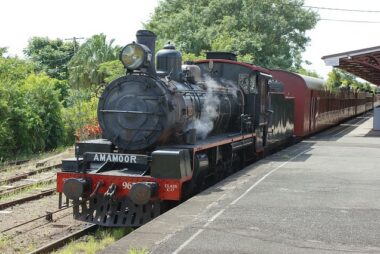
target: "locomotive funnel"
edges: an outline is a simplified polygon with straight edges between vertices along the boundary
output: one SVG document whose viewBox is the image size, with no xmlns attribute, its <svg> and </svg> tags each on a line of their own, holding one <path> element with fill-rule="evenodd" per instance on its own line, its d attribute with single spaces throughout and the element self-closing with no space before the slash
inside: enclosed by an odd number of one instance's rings
<svg viewBox="0 0 380 254">
<path fill-rule="evenodd" d="M 149 48 L 152 54 L 151 64 L 150 65 L 148 69 L 151 74 L 156 74 L 155 65 L 155 49 L 156 35 L 152 32 L 148 30 L 138 30 L 136 34 L 136 37 L 137 43 L 145 45 Z"/>
</svg>

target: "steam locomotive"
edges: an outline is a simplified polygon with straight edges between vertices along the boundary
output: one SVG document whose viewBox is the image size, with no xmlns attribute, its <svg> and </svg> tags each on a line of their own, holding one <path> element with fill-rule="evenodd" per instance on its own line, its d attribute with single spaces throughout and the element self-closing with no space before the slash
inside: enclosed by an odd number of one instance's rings
<svg viewBox="0 0 380 254">
<path fill-rule="evenodd" d="M 316 125 L 323 114 L 318 109 L 302 106 L 308 103 L 313 107 L 314 99 L 305 101 L 305 94 L 314 88 L 307 85 L 323 82 L 288 72 L 275 71 L 236 61 L 236 54 L 221 52 L 208 52 L 206 60 L 182 64 L 181 54 L 169 43 L 154 56 L 156 35 L 148 30 L 139 30 L 136 41 L 125 46 L 121 51 L 120 58 L 126 69 L 126 75 L 111 82 L 105 89 L 99 100 L 98 118 L 104 139 L 77 142 L 75 146 L 75 158 L 63 160 L 62 171 L 57 174 L 57 190 L 59 194 L 59 206 L 67 205 L 72 200 L 75 219 L 106 226 L 139 226 L 158 216 L 168 205 L 179 201 L 200 190 L 209 182 L 215 182 L 261 156 L 266 150 L 273 149 L 296 136 L 305 136 L 358 113 L 357 107 L 372 100 L 369 96 L 360 101 L 350 96 L 350 103 L 342 103 L 328 112 L 345 115 Z M 313 125 L 304 123 L 314 118 Z M 300 127 L 295 129 L 294 120 Z M 333 99 L 340 99 L 335 94 Z"/>
</svg>

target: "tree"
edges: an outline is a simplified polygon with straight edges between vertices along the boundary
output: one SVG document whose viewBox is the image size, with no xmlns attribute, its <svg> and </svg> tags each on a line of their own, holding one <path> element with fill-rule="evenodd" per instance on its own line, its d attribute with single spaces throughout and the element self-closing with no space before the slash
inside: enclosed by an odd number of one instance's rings
<svg viewBox="0 0 380 254">
<path fill-rule="evenodd" d="M 18 84 L 22 82 L 29 74 L 33 73 L 35 69 L 35 65 L 31 62 L 22 60 L 17 58 L 18 57 L 6 58 L 1 58 L 0 56 L 0 81 L 7 82 L 11 84 Z"/>
<path fill-rule="evenodd" d="M 316 71 L 312 70 L 308 70 L 301 67 L 301 68 L 297 70 L 297 73 L 308 76 L 317 78 L 321 78 L 323 77 L 319 75 Z"/>
<path fill-rule="evenodd" d="M 19 131 L 27 134 L 27 128 L 25 110 L 26 105 L 23 101 L 23 96 L 20 91 L 20 87 L 25 79 L 27 77 L 34 72 L 34 65 L 30 62 L 11 57 L 7 58 L 0 57 L 0 160 L 12 155 L 18 150 L 23 150 L 19 147 L 20 141 L 25 136 L 19 135 Z"/>
<path fill-rule="evenodd" d="M 78 87 L 87 88 L 93 85 L 98 85 L 104 82 L 104 76 L 98 70 L 100 64 L 109 61 L 116 60 L 118 56 L 119 48 L 112 45 L 114 41 L 113 39 L 108 43 L 107 43 L 105 34 L 101 34 L 93 36 L 81 45 L 79 49 L 75 55 L 69 63 L 69 70 L 70 74 L 69 79 L 70 83 L 73 87 L 80 88 Z"/>
<path fill-rule="evenodd" d="M 0 47 L 0 58 L 5 56 L 4 55 L 6 52 L 7 54 L 7 47 Z"/>
<path fill-rule="evenodd" d="M 328 74 L 327 85 L 328 90 L 332 91 L 340 89 L 349 89 L 357 91 L 363 91 L 374 92 L 374 90 L 370 85 L 368 82 L 360 82 L 357 78 L 357 77 L 352 74 L 340 69 L 336 68 L 335 68 Z"/>
<path fill-rule="evenodd" d="M 6 85 L 0 79 L 0 161 L 7 157 L 11 154 L 11 151 L 15 149 L 16 143 L 14 137 L 14 132 L 10 124 L 10 119 L 12 115 L 11 109 L 9 103 L 14 96 L 14 91 L 7 89 Z"/>
<path fill-rule="evenodd" d="M 24 50 L 24 54 L 29 57 L 32 61 L 36 63 L 38 70 L 46 72 L 50 77 L 62 80 L 68 79 L 68 73 L 67 66 L 74 53 L 74 42 L 65 42 L 59 39 L 52 40 L 46 37 L 34 37 L 29 40 L 28 45 Z"/>
<path fill-rule="evenodd" d="M 35 74 L 35 65 L 29 61 L 22 60 L 15 57 L 0 58 L 0 160 L 12 156 L 37 152 L 48 150 L 56 147 L 62 144 L 64 137 L 62 117 L 62 106 L 60 100 L 62 85 L 62 81 L 48 77 L 45 73 Z"/>
<path fill-rule="evenodd" d="M 112 81 L 124 75 L 125 75 L 126 72 L 124 67 L 120 60 L 113 60 L 115 61 L 110 61 L 103 63 L 100 64 L 98 69 L 97 72 L 102 76 L 104 81 L 107 85 Z"/>
<path fill-rule="evenodd" d="M 237 53 L 244 59 L 259 65 L 271 68 L 299 69 L 302 54 L 309 39 L 305 34 L 307 30 L 312 29 L 317 23 L 317 14 L 309 9 L 303 8 L 303 0 L 214 0 L 207 1 L 201 0 L 187 1 L 183 0 L 163 0 L 156 9 L 151 19 L 145 26 L 156 33 L 161 40 L 173 40 L 181 51 L 198 55 L 205 51 L 215 50 L 220 51 L 231 51 Z"/>
<path fill-rule="evenodd" d="M 41 151 L 50 150 L 57 147 L 63 143 L 64 137 L 64 130 L 62 118 L 62 106 L 59 100 L 60 95 L 56 88 L 56 83 L 59 83 L 59 80 L 50 78 L 46 74 L 42 73 L 37 75 L 32 74 L 27 77 L 21 87 L 21 91 L 27 111 L 28 131 L 29 139 L 33 139 L 31 143 L 35 145 L 32 148 L 33 151 Z M 25 138 L 22 142 L 26 143 Z"/>
</svg>

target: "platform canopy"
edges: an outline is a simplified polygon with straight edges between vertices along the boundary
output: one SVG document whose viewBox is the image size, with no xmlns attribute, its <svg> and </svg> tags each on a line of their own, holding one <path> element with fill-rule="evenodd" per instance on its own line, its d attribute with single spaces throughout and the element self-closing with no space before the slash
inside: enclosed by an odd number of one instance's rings
<svg viewBox="0 0 380 254">
<path fill-rule="evenodd" d="M 380 46 L 376 47 L 366 48 L 347 52 L 324 56 L 322 58 L 327 66 L 331 66 L 336 67 L 342 69 L 380 87 Z"/>
</svg>

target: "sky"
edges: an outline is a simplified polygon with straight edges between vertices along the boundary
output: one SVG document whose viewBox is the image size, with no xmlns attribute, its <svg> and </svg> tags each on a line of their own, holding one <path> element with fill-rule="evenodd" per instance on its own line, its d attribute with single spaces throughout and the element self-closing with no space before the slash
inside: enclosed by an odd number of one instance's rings
<svg viewBox="0 0 380 254">
<path fill-rule="evenodd" d="M 379 11 L 378 13 L 358 12 L 337 11 L 325 10 L 318 10 L 321 19 L 359 20 L 362 21 L 374 21 L 379 23 L 359 23 L 339 22 L 320 20 L 314 29 L 306 33 L 311 39 L 302 58 L 313 63 L 310 66 L 304 65 L 305 68 L 315 70 L 325 77 L 332 68 L 325 65 L 321 57 L 323 56 L 371 47 L 380 46 L 380 17 L 380 1 L 376 0 L 306 0 L 304 5 L 344 9 Z"/>
<path fill-rule="evenodd" d="M 57 38 L 65 39 L 74 37 L 81 37 L 88 38 L 95 34 L 102 33 L 106 34 L 108 38 L 115 38 L 115 44 L 124 45 L 134 40 L 136 31 L 143 28 L 143 22 L 147 22 L 160 0 L 64 0 L 2 0 L 0 12 L 0 47 L 8 47 L 9 54 L 23 56 L 22 51 L 27 44 L 29 38 L 35 36 L 47 36 L 52 39 Z M 321 20 L 313 30 L 306 32 L 311 39 L 302 57 L 313 64 L 303 66 L 307 69 L 314 70 L 324 77 L 332 68 L 325 65 L 321 58 L 326 55 L 380 45 L 380 24 L 337 22 Z M 305 6 L 328 7 L 345 9 L 380 10 L 380 1 L 376 0 L 305 0 Z M 321 19 L 336 19 L 370 21 L 380 21 L 380 13 L 357 12 L 318 10 Z"/>
</svg>

